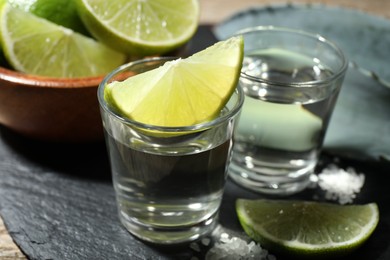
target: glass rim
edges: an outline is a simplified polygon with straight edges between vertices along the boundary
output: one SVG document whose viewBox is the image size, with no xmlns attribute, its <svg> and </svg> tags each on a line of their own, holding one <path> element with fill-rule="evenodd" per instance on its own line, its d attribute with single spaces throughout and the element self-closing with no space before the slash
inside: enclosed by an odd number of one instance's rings
<svg viewBox="0 0 390 260">
<path fill-rule="evenodd" d="M 240 76 L 246 79 L 257 82 L 266 84 L 270 86 L 285 86 L 302 88 L 307 87 L 311 88 L 315 85 L 319 85 L 328 84 L 332 82 L 345 75 L 349 64 L 348 60 L 344 53 L 339 46 L 322 35 L 298 29 L 294 29 L 286 27 L 274 26 L 254 26 L 252 27 L 244 28 L 234 33 L 234 36 L 249 34 L 259 32 L 281 32 L 294 34 L 313 39 L 318 41 L 332 48 L 337 53 L 340 58 L 341 62 L 340 68 L 333 74 L 331 76 L 324 79 L 301 82 L 281 82 L 272 80 L 264 79 L 249 75 L 241 71 Z"/>
<path fill-rule="evenodd" d="M 152 130 L 164 132 L 179 132 L 198 131 L 203 129 L 207 129 L 220 124 L 235 116 L 240 110 L 243 104 L 244 100 L 244 92 L 240 87 L 236 87 L 233 94 L 236 93 L 238 96 L 233 108 L 226 113 L 223 114 L 212 120 L 201 123 L 196 124 L 187 126 L 174 126 L 172 127 L 147 124 L 126 118 L 120 115 L 114 111 L 110 109 L 108 105 L 104 99 L 104 89 L 110 79 L 122 72 L 129 69 L 134 66 L 146 63 L 162 61 L 163 63 L 179 58 L 179 57 L 168 56 L 170 57 L 156 57 L 146 58 L 130 62 L 122 65 L 115 69 L 104 77 L 100 83 L 98 87 L 97 95 L 99 104 L 102 109 L 111 116 L 116 118 L 118 120 L 127 125 L 130 125 L 142 129 Z"/>
</svg>

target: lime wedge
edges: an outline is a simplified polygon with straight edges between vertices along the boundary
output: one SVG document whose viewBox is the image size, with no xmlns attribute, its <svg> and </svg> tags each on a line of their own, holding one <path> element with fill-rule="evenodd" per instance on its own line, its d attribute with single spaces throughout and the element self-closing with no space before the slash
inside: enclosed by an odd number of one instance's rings
<svg viewBox="0 0 390 260">
<path fill-rule="evenodd" d="M 235 37 L 218 43 L 185 59 L 179 59 L 167 62 L 159 68 L 145 72 L 129 78 L 121 82 L 113 82 L 105 87 L 105 100 L 125 117 L 146 124 L 168 127 L 188 126 L 211 120 L 218 116 L 236 88 L 242 64 L 243 54 L 243 37 Z"/>
<path fill-rule="evenodd" d="M 57 24 L 71 29 L 80 33 L 88 35 L 88 33 L 79 16 L 77 12 L 75 0 L 15 0 L 9 0 L 8 2 L 13 6 L 28 12 Z"/>
<path fill-rule="evenodd" d="M 365 242 L 373 232 L 377 225 L 379 220 L 379 213 L 377 205 L 373 203 L 362 205 L 340 205 L 318 202 L 271 200 L 254 200 L 238 199 L 236 203 L 236 210 L 241 224 L 247 234 L 252 238 L 260 243 L 269 250 L 290 256 L 307 257 L 311 259 L 318 257 L 338 256 L 346 254 L 352 251 Z"/>
<path fill-rule="evenodd" d="M 78 8 L 80 16 L 87 28 L 95 38 L 113 48 L 138 57 L 165 53 L 180 46 L 189 40 L 195 32 L 197 28 L 199 20 L 199 4 L 198 0 L 117 0 L 113 1 L 99 0 L 76 0 L 78 4 Z"/>
<path fill-rule="evenodd" d="M 104 75 L 125 62 L 126 56 L 123 54 L 113 50 L 104 45 L 64 27 L 57 25 L 46 20 L 12 7 L 7 3 L 1 5 L 0 14 L 0 39 L 4 53 L 8 61 L 14 69 L 26 73 L 44 76 L 68 78 L 82 77 Z"/>
</svg>

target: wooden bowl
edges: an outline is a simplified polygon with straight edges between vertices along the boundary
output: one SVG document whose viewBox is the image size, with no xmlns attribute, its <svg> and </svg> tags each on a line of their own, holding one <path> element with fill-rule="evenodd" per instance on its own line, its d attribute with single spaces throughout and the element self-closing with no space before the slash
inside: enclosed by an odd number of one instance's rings
<svg viewBox="0 0 390 260">
<path fill-rule="evenodd" d="M 0 124 L 1 124 L 25 136 L 46 141 L 73 142 L 84 142 L 95 141 L 103 139 L 103 131 L 97 98 L 97 88 L 103 77 L 80 78 L 74 79 L 66 79 L 43 77 L 24 74 L 6 68 L 0 67 Z"/>
</svg>

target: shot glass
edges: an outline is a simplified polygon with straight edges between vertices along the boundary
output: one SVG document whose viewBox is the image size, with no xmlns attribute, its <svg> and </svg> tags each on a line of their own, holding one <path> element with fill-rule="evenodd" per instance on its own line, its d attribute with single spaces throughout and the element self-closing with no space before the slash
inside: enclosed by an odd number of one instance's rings
<svg viewBox="0 0 390 260">
<path fill-rule="evenodd" d="M 244 90 L 245 98 L 233 148 L 233 158 L 229 168 L 229 175 L 236 182 L 242 186 L 256 192 L 276 195 L 289 195 L 303 190 L 310 182 L 310 176 L 313 172 L 318 160 L 329 121 L 348 66 L 348 62 L 342 51 L 333 43 L 321 36 L 286 28 L 278 28 L 269 26 L 244 29 L 236 34 L 243 34 L 245 46 L 243 66 L 240 77 L 239 85 Z"/>
<path fill-rule="evenodd" d="M 228 163 L 231 159 L 232 136 L 244 99 L 243 91 L 238 88 L 218 117 L 211 121 L 195 125 L 179 127 L 164 127 L 145 124 L 122 117 L 104 100 L 104 89 L 109 82 L 123 80 L 131 76 L 156 68 L 172 58 L 151 58 L 130 63 L 117 69 L 107 76 L 101 83 L 98 90 L 98 97 L 108 153 L 110 162 L 120 221 L 131 234 L 143 240 L 159 244 L 175 244 L 192 241 L 212 231 L 218 221 L 218 213 L 226 179 Z"/>
</svg>

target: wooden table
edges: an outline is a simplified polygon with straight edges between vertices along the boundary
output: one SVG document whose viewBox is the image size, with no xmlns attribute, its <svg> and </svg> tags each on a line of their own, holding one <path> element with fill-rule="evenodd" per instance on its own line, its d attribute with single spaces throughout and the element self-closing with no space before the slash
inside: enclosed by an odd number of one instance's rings
<svg viewBox="0 0 390 260">
<path fill-rule="evenodd" d="M 252 6 L 261 5 L 271 5 L 276 3 L 274 1 L 258 0 L 200 0 L 201 8 L 200 24 L 215 24 L 227 18 L 234 13 L 238 11 Z M 390 19 L 390 1 L 386 0 L 322 0 L 296 0 L 287 2 L 292 3 L 319 3 L 331 6 L 337 6 L 356 9 L 375 15 L 381 16 Z M 9 235 L 0 215 L 0 260 L 22 259 L 26 259 L 26 258 L 13 241 Z M 280 3 L 287 3 L 285 2 L 277 2 Z"/>
</svg>

